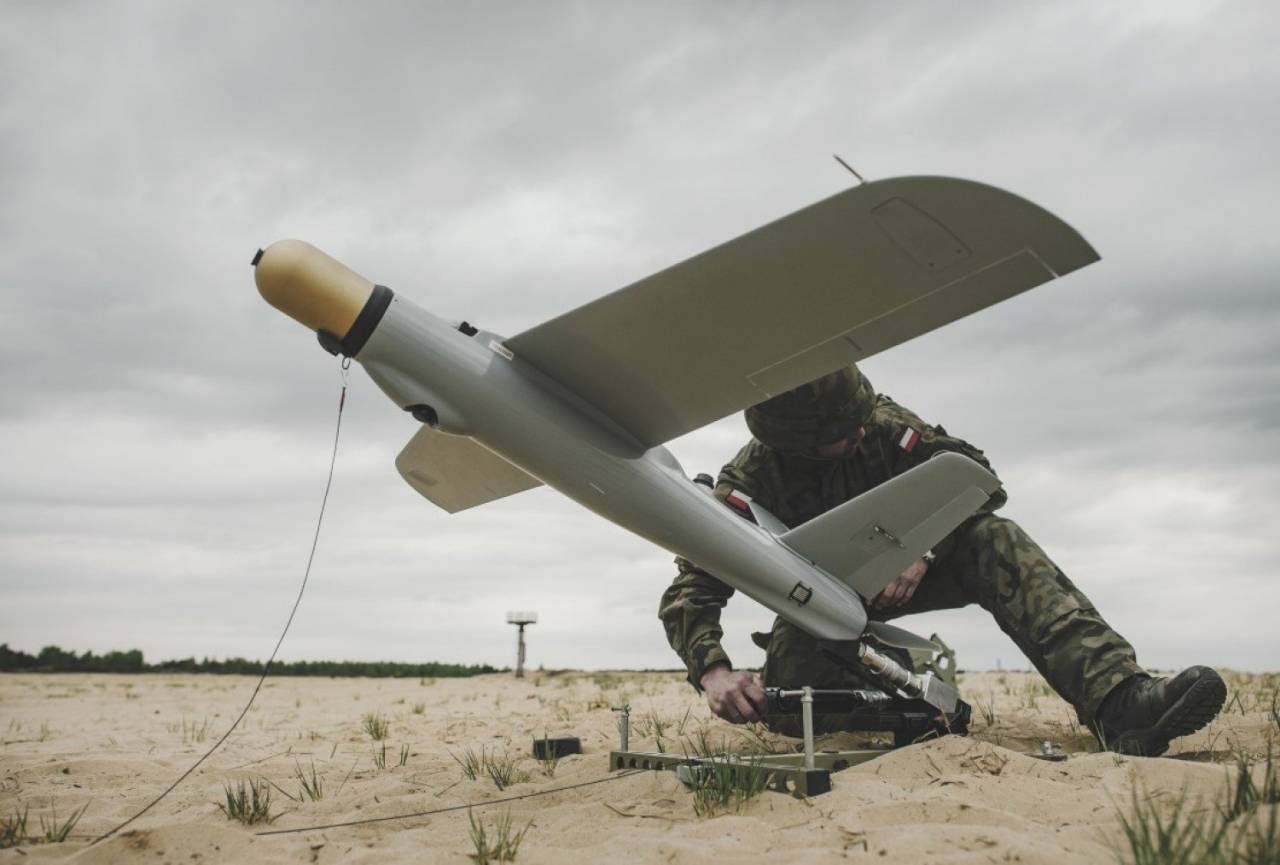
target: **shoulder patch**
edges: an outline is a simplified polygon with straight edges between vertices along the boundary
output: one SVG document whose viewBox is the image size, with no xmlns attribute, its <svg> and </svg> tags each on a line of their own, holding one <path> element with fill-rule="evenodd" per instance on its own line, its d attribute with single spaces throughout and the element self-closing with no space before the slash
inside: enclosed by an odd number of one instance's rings
<svg viewBox="0 0 1280 865">
<path fill-rule="evenodd" d="M 920 431 L 908 426 L 898 441 L 898 446 L 905 452 L 910 453 L 919 441 L 921 436 Z"/>
<path fill-rule="evenodd" d="M 737 489 L 733 489 L 725 499 L 726 503 L 742 511 L 748 511 L 750 501 L 752 501 L 752 497 Z"/>
</svg>

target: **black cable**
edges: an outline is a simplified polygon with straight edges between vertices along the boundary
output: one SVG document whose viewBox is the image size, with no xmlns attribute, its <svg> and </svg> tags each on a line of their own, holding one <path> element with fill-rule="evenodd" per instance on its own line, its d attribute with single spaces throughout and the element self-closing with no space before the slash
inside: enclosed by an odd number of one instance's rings
<svg viewBox="0 0 1280 865">
<path fill-rule="evenodd" d="M 142 816 L 170 793 L 224 743 L 247 714 L 268 675 L 280 647 L 294 618 L 306 587 L 317 547 L 326 506 L 332 483 L 335 466 L 347 385 L 345 372 L 351 362 L 348 358 L 342 361 L 343 381 L 338 408 L 331 461 L 313 541 L 301 586 L 283 630 L 244 709 L 229 728 L 215 744 L 163 792 L 134 815 L 92 841 L 90 847 L 110 837 Z"/>
<path fill-rule="evenodd" d="M 603 783 L 645 772 L 646 770 L 636 769 L 581 783 L 492 800 L 445 807 L 426 811 L 306 827 L 263 831 L 254 833 L 259 836 L 293 834 L 305 832 L 421 817 L 467 809 L 486 807 L 492 805 L 521 800 Z"/>
</svg>

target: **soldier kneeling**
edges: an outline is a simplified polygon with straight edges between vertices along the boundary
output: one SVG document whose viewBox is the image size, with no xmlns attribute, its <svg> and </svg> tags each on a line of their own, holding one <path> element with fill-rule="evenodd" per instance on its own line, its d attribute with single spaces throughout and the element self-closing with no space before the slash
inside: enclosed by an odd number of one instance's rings
<svg viewBox="0 0 1280 865">
<path fill-rule="evenodd" d="M 1225 683 L 1213 669 L 1196 665 L 1171 678 L 1154 678 L 1138 665 L 1133 647 L 1106 623 L 1095 607 L 1019 525 L 994 513 L 1008 498 L 1002 488 L 979 512 L 948 535 L 927 558 L 917 560 L 869 603 L 870 617 L 878 620 L 977 603 L 989 612 L 1048 682 L 1110 750 L 1153 756 L 1165 753 L 1171 740 L 1202 728 L 1220 712 L 1226 696 Z M 746 421 L 754 437 L 720 473 L 714 494 L 728 506 L 744 508 L 748 497 L 794 528 L 946 450 L 957 452 L 991 469 L 982 451 L 875 392 L 858 368 L 851 366 L 747 409 Z M 691 563 L 678 558 L 679 573 L 662 598 L 660 612 L 669 641 L 688 667 L 691 682 L 705 693 L 713 713 L 735 723 L 761 720 L 765 704 L 762 683 L 754 673 L 734 670 L 721 646 L 720 612 L 734 590 Z M 768 639 L 763 681 L 765 686 L 845 688 L 860 687 L 848 665 L 831 656 L 849 648 L 819 640 L 779 617 Z M 838 716 L 818 717 L 819 731 L 839 728 Z"/>
</svg>

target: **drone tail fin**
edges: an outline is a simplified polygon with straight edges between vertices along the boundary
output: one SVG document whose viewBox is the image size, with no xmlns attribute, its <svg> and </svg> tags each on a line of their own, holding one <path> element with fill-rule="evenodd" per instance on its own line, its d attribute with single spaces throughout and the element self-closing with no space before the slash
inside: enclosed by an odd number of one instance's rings
<svg viewBox="0 0 1280 865">
<path fill-rule="evenodd" d="M 779 536 L 779 541 L 857 591 L 865 599 L 874 598 L 916 559 L 924 554 L 966 519 L 975 513 L 1001 485 L 997 477 L 976 462 L 957 453 L 944 453 Z"/>
</svg>

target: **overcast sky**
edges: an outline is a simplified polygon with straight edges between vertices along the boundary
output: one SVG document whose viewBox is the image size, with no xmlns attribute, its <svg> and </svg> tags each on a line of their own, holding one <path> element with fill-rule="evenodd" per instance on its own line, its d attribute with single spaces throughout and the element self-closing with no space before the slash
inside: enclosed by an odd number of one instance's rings
<svg viewBox="0 0 1280 865">
<path fill-rule="evenodd" d="M 853 181 L 830 157 L 838 152 L 869 178 L 942 173 L 995 184 L 1036 201 L 1079 229 L 1103 261 L 865 363 L 876 388 L 986 450 L 1011 495 L 1007 507 L 1155 668 L 1199 662 L 1254 670 L 1280 668 L 1280 492 L 1280 246 L 1277 231 L 1280 66 L 1274 3 L 1119 3 L 269 3 L 4 3 L 0 15 L 0 640 L 18 648 L 143 649 L 148 658 L 269 654 L 302 577 L 330 454 L 340 373 L 309 332 L 260 301 L 248 262 L 257 248 L 282 237 L 302 237 L 439 314 L 510 335 L 844 188 Z M 450 517 L 401 482 L 392 460 L 417 427 L 355 367 L 332 497 L 310 586 L 281 657 L 512 663 L 508 609 L 537 609 L 529 662 L 560 667 L 675 666 L 655 610 L 674 569 L 669 555 L 544 488 Z M 942 634 L 969 668 L 1027 664 L 979 608 L 903 619 L 907 628 Z M 672 444 L 688 473 L 717 470 L 748 437 L 740 414 Z M 741 596 L 726 612 L 727 648 L 741 666 L 763 661 L 747 637 L 773 616 Z"/>
</svg>

